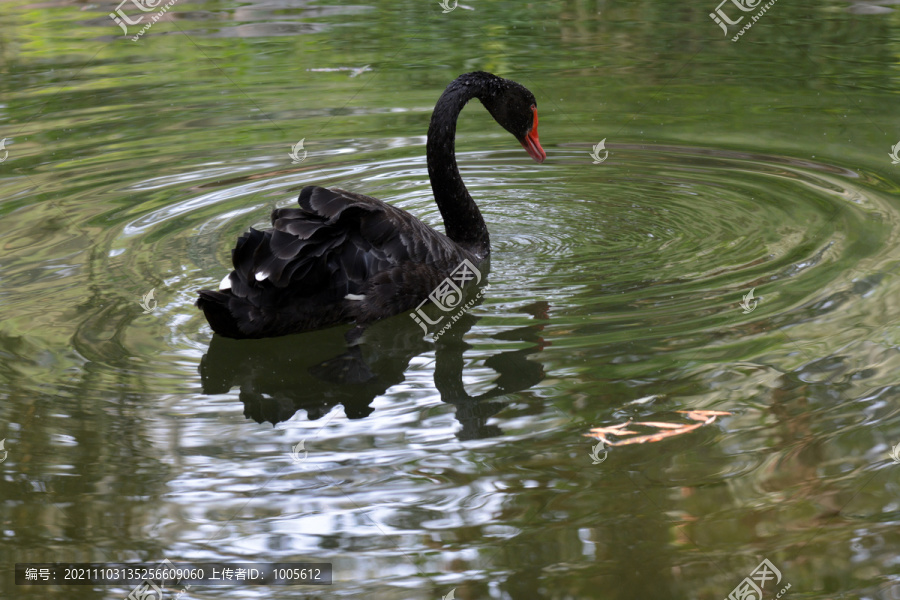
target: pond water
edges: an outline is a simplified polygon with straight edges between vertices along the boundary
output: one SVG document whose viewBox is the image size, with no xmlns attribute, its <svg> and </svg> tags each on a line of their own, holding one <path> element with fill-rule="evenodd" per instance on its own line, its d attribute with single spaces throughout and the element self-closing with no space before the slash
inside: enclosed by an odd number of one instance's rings
<svg viewBox="0 0 900 600">
<path fill-rule="evenodd" d="M 131 586 L 14 586 L 13 564 L 31 562 L 332 562 L 332 586 L 191 586 L 179 598 L 567 599 L 726 598 L 766 558 L 779 574 L 763 586 L 763 598 L 866 599 L 900 599 L 900 460 L 890 456 L 900 441 L 900 189 L 891 151 L 900 138 L 900 7 L 893 2 L 776 2 L 762 13 L 718 5 L 736 25 L 714 23 L 715 2 L 449 2 L 401 0 L 348 4 L 299 0 L 177 1 L 137 38 L 158 11 L 118 5 L 132 21 L 127 38 L 111 17 L 115 2 L 11 0 L 0 5 L 0 159 L 0 407 L 3 597 L 120 599 Z M 248 343 L 214 337 L 194 303 L 197 289 L 215 286 L 230 269 L 230 249 L 247 226 L 265 227 L 272 208 L 291 206 L 304 184 L 336 186 L 382 198 L 441 228 L 425 168 L 425 135 L 433 103 L 452 78 L 482 69 L 522 82 L 537 96 L 546 162 L 538 166 L 476 101 L 461 114 L 457 145 L 461 172 L 489 227 L 494 248 L 481 299 L 435 342 L 404 314 L 374 325 L 357 348 L 346 348 L 343 328 Z M 691 424 L 687 409 L 729 412 L 694 430 L 642 426 L 641 432 L 675 432 L 644 443 L 601 447 L 586 433 L 630 421 Z"/>
</svg>

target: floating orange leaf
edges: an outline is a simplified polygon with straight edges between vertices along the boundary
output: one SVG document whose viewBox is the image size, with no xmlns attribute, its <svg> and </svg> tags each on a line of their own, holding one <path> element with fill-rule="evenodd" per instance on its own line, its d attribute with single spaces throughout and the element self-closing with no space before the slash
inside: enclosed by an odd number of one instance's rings
<svg viewBox="0 0 900 600">
<path fill-rule="evenodd" d="M 598 438 L 606 445 L 611 447 L 660 441 L 667 438 L 687 433 L 705 425 L 713 423 L 718 416 L 727 416 L 733 413 L 723 411 L 701 410 L 676 411 L 690 419 L 700 423 L 684 424 L 654 421 L 640 422 L 629 421 L 616 425 L 591 429 L 591 433 L 584 436 Z M 628 429 L 629 426 L 636 426 L 651 427 L 665 430 L 656 433 L 637 435 L 641 432 Z M 627 435 L 634 435 L 637 437 L 630 437 L 616 441 L 608 439 L 608 435 L 620 437 Z"/>
</svg>

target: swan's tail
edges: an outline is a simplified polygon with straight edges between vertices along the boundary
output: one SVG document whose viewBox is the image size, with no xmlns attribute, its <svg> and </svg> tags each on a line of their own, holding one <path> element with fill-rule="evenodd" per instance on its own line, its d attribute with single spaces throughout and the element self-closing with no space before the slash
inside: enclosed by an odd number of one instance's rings
<svg viewBox="0 0 900 600">
<path fill-rule="evenodd" d="M 230 301 L 233 297 L 231 293 L 209 290 L 200 290 L 197 305 L 204 313 L 206 318 L 214 332 L 229 338 L 236 338 L 247 337 L 244 333 L 240 331 L 238 324 L 229 307 Z"/>
</svg>

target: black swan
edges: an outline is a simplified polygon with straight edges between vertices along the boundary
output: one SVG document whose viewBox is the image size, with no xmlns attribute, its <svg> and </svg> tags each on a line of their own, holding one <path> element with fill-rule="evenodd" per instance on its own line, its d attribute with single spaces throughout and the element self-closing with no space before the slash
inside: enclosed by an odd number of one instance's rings
<svg viewBox="0 0 900 600">
<path fill-rule="evenodd" d="M 437 102 L 431 118 L 427 140 L 427 165 L 434 197 L 443 218 L 446 234 L 435 231 L 407 212 L 374 198 L 335 188 L 307 186 L 299 193 L 299 207 L 273 210 L 271 232 L 251 229 L 239 238 L 232 254 L 234 270 L 223 279 L 219 290 L 201 290 L 197 302 L 215 333 L 232 338 L 259 338 L 281 336 L 354 321 L 359 328 L 375 321 L 419 306 L 437 286 L 466 260 L 477 266 L 491 251 L 486 223 L 463 182 L 457 166 L 454 149 L 457 117 L 468 101 L 477 97 L 498 123 L 515 136 L 533 159 L 540 163 L 547 157 L 538 140 L 538 118 L 534 94 L 518 83 L 481 71 L 465 74 L 450 83 Z"/>
</svg>

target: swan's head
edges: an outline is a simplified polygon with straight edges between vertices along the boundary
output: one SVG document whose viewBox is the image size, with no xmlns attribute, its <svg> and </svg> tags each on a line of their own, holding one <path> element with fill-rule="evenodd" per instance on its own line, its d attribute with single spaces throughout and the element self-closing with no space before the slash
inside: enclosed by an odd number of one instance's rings
<svg viewBox="0 0 900 600">
<path fill-rule="evenodd" d="M 498 78 L 502 83 L 497 86 L 493 86 L 492 93 L 485 95 L 480 98 L 483 104 L 498 123 L 515 136 L 532 158 L 539 163 L 543 162 L 546 157 L 546 153 L 541 146 L 538 137 L 538 116 L 535 97 L 527 88 L 511 80 Z"/>
</svg>

